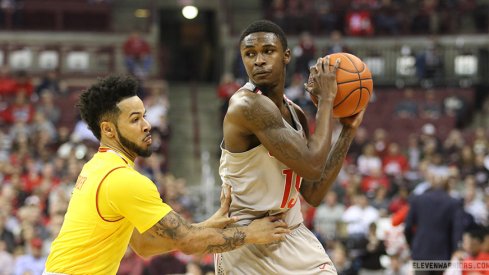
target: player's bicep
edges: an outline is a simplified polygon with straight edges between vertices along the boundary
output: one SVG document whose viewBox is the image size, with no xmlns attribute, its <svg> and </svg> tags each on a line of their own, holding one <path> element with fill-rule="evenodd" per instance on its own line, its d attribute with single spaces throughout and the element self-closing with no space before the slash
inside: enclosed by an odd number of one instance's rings
<svg viewBox="0 0 489 275">
<path fill-rule="evenodd" d="M 253 95 L 246 97 L 241 97 L 237 102 L 233 102 L 228 113 L 230 122 L 245 128 L 252 134 L 256 136 L 264 146 L 268 149 L 271 154 L 286 163 L 295 160 L 300 159 L 301 154 L 305 151 L 307 145 L 304 139 L 296 132 L 286 126 L 280 113 L 275 104 L 269 99 L 260 95 Z"/>
</svg>

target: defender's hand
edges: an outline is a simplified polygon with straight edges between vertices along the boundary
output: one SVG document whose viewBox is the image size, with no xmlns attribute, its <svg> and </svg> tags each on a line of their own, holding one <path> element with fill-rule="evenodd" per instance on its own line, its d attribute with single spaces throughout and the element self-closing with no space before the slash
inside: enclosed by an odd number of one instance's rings
<svg viewBox="0 0 489 275">
<path fill-rule="evenodd" d="M 251 242 L 257 244 L 270 244 L 285 240 L 285 235 L 290 233 L 288 226 L 282 219 L 282 215 L 278 215 L 276 216 L 269 216 L 259 219 L 255 220 L 248 225 L 248 236 Z"/>
<path fill-rule="evenodd" d="M 221 189 L 220 200 L 221 204 L 219 209 L 208 219 L 197 226 L 216 228 L 224 228 L 229 225 L 234 223 L 239 220 L 235 217 L 229 217 L 229 211 L 231 200 L 231 186 L 226 185 Z"/>
</svg>

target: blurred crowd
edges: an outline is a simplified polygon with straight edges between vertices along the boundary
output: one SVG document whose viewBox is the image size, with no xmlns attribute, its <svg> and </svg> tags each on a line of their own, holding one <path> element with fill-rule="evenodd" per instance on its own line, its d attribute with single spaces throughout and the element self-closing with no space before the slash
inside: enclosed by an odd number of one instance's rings
<svg viewBox="0 0 489 275">
<path fill-rule="evenodd" d="M 293 34 L 308 30 L 316 34 L 328 34 L 335 30 L 340 30 L 344 33 L 351 36 L 394 35 L 427 34 L 484 33 L 488 31 L 489 25 L 489 4 L 485 1 L 459 0 L 444 1 L 432 0 L 359 0 L 337 1 L 307 0 L 275 0 L 271 1 L 262 1 L 265 17 L 279 24 L 288 33 Z"/>
</svg>

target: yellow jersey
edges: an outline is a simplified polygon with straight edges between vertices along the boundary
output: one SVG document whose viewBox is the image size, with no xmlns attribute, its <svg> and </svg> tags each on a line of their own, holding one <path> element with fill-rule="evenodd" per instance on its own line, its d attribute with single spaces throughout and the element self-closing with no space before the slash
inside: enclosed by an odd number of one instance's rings
<svg viewBox="0 0 489 275">
<path fill-rule="evenodd" d="M 134 170 L 134 163 L 125 156 L 109 149 L 101 147 L 91 160 L 85 164 L 79 176 L 72 195 L 61 231 L 52 244 L 50 253 L 46 263 L 46 272 L 75 275 L 82 274 L 116 274 L 122 258 L 129 244 L 134 227 L 141 233 L 149 229 L 171 211 L 171 207 L 163 202 L 155 185 L 151 180 Z"/>
</svg>

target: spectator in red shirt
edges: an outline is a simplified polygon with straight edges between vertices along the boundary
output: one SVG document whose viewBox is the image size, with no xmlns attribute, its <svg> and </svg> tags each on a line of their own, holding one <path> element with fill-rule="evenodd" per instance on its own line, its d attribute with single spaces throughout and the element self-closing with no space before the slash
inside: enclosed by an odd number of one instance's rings
<svg viewBox="0 0 489 275">
<path fill-rule="evenodd" d="M 371 169 L 369 174 L 363 177 L 361 184 L 361 191 L 368 194 L 369 197 L 373 197 L 375 190 L 381 186 L 382 186 L 388 190 L 390 189 L 390 182 L 388 178 L 383 174 L 382 170 L 373 168 L 375 169 Z"/>
<path fill-rule="evenodd" d="M 389 209 L 388 209 L 390 213 L 396 213 L 407 206 L 408 206 L 409 189 L 405 186 L 400 186 L 396 196 L 394 196 L 391 201 L 389 205 Z"/>
<path fill-rule="evenodd" d="M 29 97 L 31 96 L 34 90 L 34 87 L 31 80 L 28 75 L 26 71 L 18 71 L 16 75 L 15 84 L 15 93 L 18 93 L 23 91 Z"/>
<path fill-rule="evenodd" d="M 400 152 L 400 146 L 394 142 L 389 144 L 387 150 L 387 154 L 383 158 L 383 170 L 386 175 L 391 176 L 395 178 L 400 178 L 407 172 L 409 167 L 407 157 Z"/>
<path fill-rule="evenodd" d="M 16 83 L 13 77 L 11 76 L 9 68 L 6 66 L 4 66 L 0 68 L 0 95 L 8 95 L 14 93 L 15 89 Z"/>
<path fill-rule="evenodd" d="M 144 78 L 148 75 L 151 68 L 152 60 L 151 51 L 149 43 L 137 32 L 133 32 L 123 44 L 123 48 L 124 56 L 126 67 L 129 73 L 139 78 Z"/>
<path fill-rule="evenodd" d="M 27 98 L 27 94 L 24 89 L 20 89 L 15 96 L 15 100 L 13 104 L 7 107 L 2 116 L 4 121 L 9 124 L 13 124 L 19 122 L 28 123 L 32 122 L 35 112 L 34 106 L 31 104 Z"/>
<path fill-rule="evenodd" d="M 221 111 L 220 122 L 222 123 L 228 107 L 228 104 L 229 100 L 234 93 L 240 88 L 240 86 L 231 73 L 224 73 L 224 74 L 221 79 L 221 81 L 217 88 L 217 94 L 221 101 Z"/>
<path fill-rule="evenodd" d="M 463 238 L 463 248 L 467 255 L 463 260 L 462 265 L 463 269 L 462 271 L 462 275 L 477 274 L 489 275 L 489 271 L 488 267 L 489 263 L 489 254 L 482 251 L 482 246 L 484 239 L 484 230 L 477 228 L 464 233 Z M 479 270 L 477 267 L 478 265 L 482 265 Z"/>
</svg>

